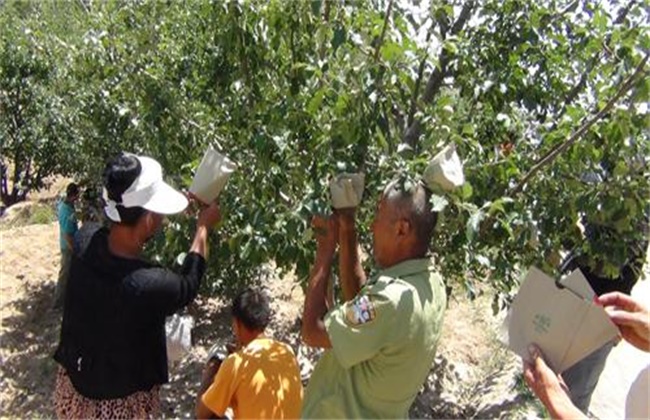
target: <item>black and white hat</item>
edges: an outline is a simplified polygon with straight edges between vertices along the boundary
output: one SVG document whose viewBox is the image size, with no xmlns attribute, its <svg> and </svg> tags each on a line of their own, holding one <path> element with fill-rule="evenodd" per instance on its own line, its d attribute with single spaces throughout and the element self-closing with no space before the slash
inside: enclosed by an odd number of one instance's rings
<svg viewBox="0 0 650 420">
<path fill-rule="evenodd" d="M 134 181 L 130 187 L 122 194 L 120 203 L 108 198 L 108 193 L 105 188 L 103 194 L 106 205 L 104 209 L 106 214 L 109 219 L 115 222 L 121 221 L 117 206 L 120 205 L 126 208 L 141 207 L 152 212 L 165 215 L 178 213 L 184 210 L 188 204 L 187 198 L 181 193 L 172 187 L 163 180 L 161 165 L 155 160 L 151 158 L 142 156 L 134 156 L 139 160 L 142 169 L 140 174 Z"/>
</svg>

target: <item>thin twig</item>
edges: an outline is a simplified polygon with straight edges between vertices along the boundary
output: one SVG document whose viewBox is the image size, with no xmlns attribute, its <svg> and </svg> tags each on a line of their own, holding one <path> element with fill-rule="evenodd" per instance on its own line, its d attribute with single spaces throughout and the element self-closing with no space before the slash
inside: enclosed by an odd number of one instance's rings
<svg viewBox="0 0 650 420">
<path fill-rule="evenodd" d="M 88 13 L 89 15 L 90 11 L 87 6 L 83 0 L 79 0 L 79 2 L 87 15 Z"/>
<path fill-rule="evenodd" d="M 644 72 L 644 68 L 650 55 L 646 54 L 637 67 L 632 75 L 627 78 L 622 84 L 616 93 L 599 112 L 581 125 L 568 140 L 554 147 L 546 156 L 533 166 L 517 185 L 507 194 L 512 197 L 523 190 L 523 188 L 533 176 L 543 168 L 551 163 L 563 152 L 584 135 L 590 127 L 600 120 L 608 113 L 621 97 L 627 93 L 633 86 L 638 76 Z"/>
<path fill-rule="evenodd" d="M 427 59 L 428 61 L 428 45 L 430 41 L 431 36 L 433 32 L 434 25 L 432 25 L 427 34 L 425 45 L 425 52 L 424 56 L 421 61 L 418 70 L 418 74 L 411 99 L 411 103 L 407 119 L 407 125 L 409 126 L 413 123 L 413 119 L 416 111 L 418 98 L 420 92 L 420 88 Z"/>
<path fill-rule="evenodd" d="M 387 29 L 388 23 L 390 16 L 392 10 L 393 0 L 389 0 L 383 24 L 382 31 L 378 40 L 377 43 L 374 55 L 374 61 L 377 62 L 379 54 Z"/>
<path fill-rule="evenodd" d="M 593 57 L 587 64 L 585 72 L 581 75 L 581 79 L 579 81 L 570 91 L 566 98 L 564 106 L 556 118 L 560 116 L 565 112 L 567 107 L 578 95 L 585 87 L 587 75 L 592 71 L 595 66 L 600 60 L 600 53 Z M 633 6 L 636 2 L 636 0 L 631 0 L 619 13 L 613 25 L 618 25 L 622 23 Z M 603 48 L 607 50 L 608 45 L 611 41 L 611 34 L 609 34 L 604 43 Z"/>
</svg>

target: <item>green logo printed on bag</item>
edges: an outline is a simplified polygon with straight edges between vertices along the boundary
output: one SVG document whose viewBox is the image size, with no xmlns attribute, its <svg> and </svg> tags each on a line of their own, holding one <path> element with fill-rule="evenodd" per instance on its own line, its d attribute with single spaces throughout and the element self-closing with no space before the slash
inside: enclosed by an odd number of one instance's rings
<svg viewBox="0 0 650 420">
<path fill-rule="evenodd" d="M 548 331 L 550 327 L 551 321 L 549 316 L 540 314 L 536 314 L 533 321 L 536 333 L 543 334 L 548 333 Z"/>
</svg>

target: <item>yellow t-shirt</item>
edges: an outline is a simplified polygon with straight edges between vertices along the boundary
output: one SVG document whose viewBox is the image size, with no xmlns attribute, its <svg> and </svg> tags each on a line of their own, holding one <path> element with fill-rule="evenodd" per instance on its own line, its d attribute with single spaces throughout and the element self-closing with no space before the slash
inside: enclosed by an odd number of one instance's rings
<svg viewBox="0 0 650 420">
<path fill-rule="evenodd" d="M 265 419 L 299 418 L 301 412 L 303 392 L 299 369 L 295 355 L 288 345 L 265 337 L 261 337 L 254 340 L 241 350 L 228 356 L 222 364 L 212 384 L 202 396 L 203 403 L 213 412 L 222 417 L 229 406 L 233 409 L 234 418 Z"/>
</svg>

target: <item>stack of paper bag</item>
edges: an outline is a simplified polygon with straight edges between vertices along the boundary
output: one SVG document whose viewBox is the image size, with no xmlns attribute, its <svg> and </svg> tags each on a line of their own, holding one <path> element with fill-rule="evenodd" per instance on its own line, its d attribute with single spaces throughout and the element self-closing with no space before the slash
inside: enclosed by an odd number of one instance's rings
<svg viewBox="0 0 650 420">
<path fill-rule="evenodd" d="M 593 303 L 594 293 L 580 270 L 576 270 L 558 283 L 553 279 L 533 266 L 528 272 L 513 303 L 504 325 L 508 335 L 504 338 L 509 348 L 526 360 L 529 360 L 528 346 L 534 343 L 540 348 L 549 366 L 557 373 L 561 373 L 606 343 L 616 338 L 619 332 L 605 312 L 604 308 Z"/>
<path fill-rule="evenodd" d="M 343 173 L 334 178 L 330 183 L 330 190 L 332 205 L 336 209 L 357 207 L 361 201 L 363 195 L 365 178 L 364 174 L 358 173 L 355 174 Z"/>
<path fill-rule="evenodd" d="M 237 165 L 225 156 L 216 151 L 210 146 L 206 151 L 198 168 L 189 191 L 200 200 L 205 203 L 214 202 L 224 187 L 231 174 L 237 169 Z"/>
</svg>

